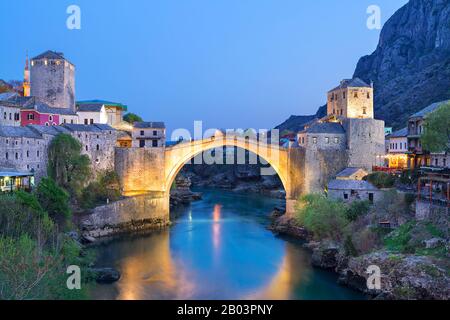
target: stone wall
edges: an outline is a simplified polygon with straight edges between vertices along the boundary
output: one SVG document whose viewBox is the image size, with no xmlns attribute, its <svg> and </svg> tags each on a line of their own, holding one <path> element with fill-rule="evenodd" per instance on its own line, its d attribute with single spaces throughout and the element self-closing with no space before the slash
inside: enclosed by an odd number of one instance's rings
<svg viewBox="0 0 450 320">
<path fill-rule="evenodd" d="M 125 233 L 164 227 L 169 225 L 169 204 L 168 199 L 164 194 L 158 193 L 150 193 L 148 194 L 125 198 L 113 203 L 95 208 L 92 213 L 85 217 L 81 222 L 82 230 L 83 234 L 95 238 Z"/>
<path fill-rule="evenodd" d="M 16 107 L 12 107 L 1 105 L 0 106 L 0 123 L 1 125 L 10 126 L 19 126 L 21 125 L 20 118 L 20 108 Z"/>
<path fill-rule="evenodd" d="M 149 192 L 150 191 L 164 192 L 166 184 L 164 173 L 165 173 L 165 155 L 164 148 L 115 148 L 115 170 L 121 180 L 124 195 L 131 195 Z"/>
<path fill-rule="evenodd" d="M 384 121 L 372 119 L 345 119 L 343 122 L 347 137 L 348 167 L 359 167 L 371 172 L 373 167 L 379 162 L 380 157 L 385 156 L 385 144 Z"/>
<path fill-rule="evenodd" d="M 335 90 L 328 93 L 327 114 L 329 115 L 333 114 L 350 118 L 374 118 L 373 107 L 373 89 L 368 87 L 353 88 L 344 88 Z"/>
</svg>

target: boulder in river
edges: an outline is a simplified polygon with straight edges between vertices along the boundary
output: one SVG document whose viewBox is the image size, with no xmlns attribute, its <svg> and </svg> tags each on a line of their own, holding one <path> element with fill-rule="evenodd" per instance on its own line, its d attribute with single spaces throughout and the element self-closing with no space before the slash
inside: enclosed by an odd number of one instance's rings
<svg viewBox="0 0 450 320">
<path fill-rule="evenodd" d="M 121 276 L 120 272 L 118 270 L 111 268 L 94 268 L 90 270 L 95 274 L 95 279 L 97 283 L 106 284 L 115 282 L 119 280 Z"/>
</svg>

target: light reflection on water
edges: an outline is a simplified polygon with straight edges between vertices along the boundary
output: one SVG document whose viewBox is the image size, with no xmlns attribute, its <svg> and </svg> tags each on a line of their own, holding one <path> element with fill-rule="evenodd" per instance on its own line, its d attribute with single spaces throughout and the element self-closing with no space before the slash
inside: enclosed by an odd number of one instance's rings
<svg viewBox="0 0 450 320">
<path fill-rule="evenodd" d="M 279 205 L 281 200 L 269 199 L 259 196 L 246 196 L 228 192 L 213 190 L 204 190 L 204 199 L 194 203 L 181 214 L 170 229 L 145 236 L 124 237 L 96 248 L 98 266 L 114 266 L 122 272 L 121 280 L 111 285 L 97 285 L 92 291 L 92 297 L 96 299 L 361 299 L 361 296 L 345 288 L 338 286 L 334 275 L 310 267 L 309 255 L 299 243 L 278 238 L 265 228 L 268 222 L 267 215 L 275 205 Z"/>
</svg>

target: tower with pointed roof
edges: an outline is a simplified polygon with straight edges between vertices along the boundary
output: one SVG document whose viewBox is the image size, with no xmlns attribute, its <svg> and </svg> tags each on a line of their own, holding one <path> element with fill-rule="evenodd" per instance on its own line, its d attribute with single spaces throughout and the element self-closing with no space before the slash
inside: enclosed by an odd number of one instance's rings
<svg viewBox="0 0 450 320">
<path fill-rule="evenodd" d="M 51 51 L 47 51 L 31 59 L 31 95 L 45 100 L 51 107 L 57 108 L 68 109 L 75 112 L 75 66 L 64 57 L 63 53 Z"/>
<path fill-rule="evenodd" d="M 23 91 L 23 94 L 25 97 L 29 97 L 30 95 L 30 78 L 29 61 L 28 54 L 27 52 L 26 59 L 26 60 L 24 72 Z"/>
<path fill-rule="evenodd" d="M 369 85 L 359 78 L 355 78 L 351 79 L 346 79 L 341 81 L 340 85 L 328 92 L 327 107 L 327 115 L 336 117 L 337 118 L 349 118 L 372 119 L 374 118 L 373 90 L 373 86 Z"/>
</svg>

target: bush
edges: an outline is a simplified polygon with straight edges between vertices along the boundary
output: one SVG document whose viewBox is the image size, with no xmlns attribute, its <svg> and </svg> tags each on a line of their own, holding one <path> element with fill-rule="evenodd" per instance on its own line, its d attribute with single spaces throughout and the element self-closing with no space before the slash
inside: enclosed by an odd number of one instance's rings
<svg viewBox="0 0 450 320">
<path fill-rule="evenodd" d="M 90 183 L 83 191 L 80 199 L 83 207 L 86 208 L 92 208 L 97 205 L 104 204 L 108 201 L 116 201 L 121 198 L 120 183 L 119 178 L 114 171 L 107 171 L 100 175 L 96 181 Z"/>
<path fill-rule="evenodd" d="M 416 222 L 412 221 L 405 224 L 401 225 L 398 229 L 394 231 L 386 237 L 384 242 L 387 249 L 391 251 L 403 253 L 414 253 L 414 249 L 409 243 L 411 239 L 411 231 L 415 228 Z"/>
<path fill-rule="evenodd" d="M 369 201 L 355 201 L 351 203 L 347 206 L 346 213 L 346 218 L 350 221 L 356 221 L 359 217 L 368 213 L 370 209 L 370 205 L 371 205 Z"/>
<path fill-rule="evenodd" d="M 141 117 L 133 113 L 128 113 L 124 115 L 123 119 L 124 121 L 129 123 L 132 124 L 135 122 L 139 122 L 143 121 Z"/>
<path fill-rule="evenodd" d="M 296 217 L 298 223 L 312 232 L 317 239 L 330 239 L 338 241 L 342 240 L 344 237 L 345 230 L 349 222 L 346 218 L 346 207 L 344 203 L 328 199 L 325 196 L 317 194 L 312 194 L 301 197 Z"/>
<path fill-rule="evenodd" d="M 45 211 L 49 214 L 51 218 L 55 219 L 64 218 L 65 220 L 69 220 L 71 216 L 71 211 L 69 205 L 69 195 L 66 191 L 59 187 L 53 179 L 49 178 L 43 178 L 38 185 L 36 191 L 36 196 L 40 204 Z"/>
<path fill-rule="evenodd" d="M 364 178 L 367 181 L 371 183 L 378 188 L 389 188 L 393 187 L 395 182 L 395 178 L 391 175 L 384 172 L 375 172 L 370 174 Z"/>
</svg>

